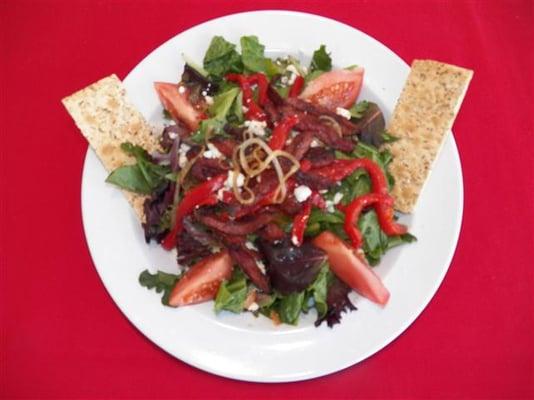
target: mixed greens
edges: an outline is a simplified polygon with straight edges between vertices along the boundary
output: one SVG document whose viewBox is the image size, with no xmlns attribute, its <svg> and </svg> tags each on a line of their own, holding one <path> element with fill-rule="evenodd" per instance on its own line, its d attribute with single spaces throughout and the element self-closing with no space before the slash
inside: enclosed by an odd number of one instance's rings
<svg viewBox="0 0 534 400">
<path fill-rule="evenodd" d="M 314 309 L 317 314 L 316 326 L 325 321 L 330 326 L 340 322 L 342 312 L 356 309 L 347 296 L 353 290 L 381 305 L 386 304 L 390 294 L 369 265 L 376 265 L 390 248 L 416 239 L 395 218 L 390 190 L 395 183 L 387 170 L 392 156 L 384 145 L 396 139 L 384 129 L 384 117 L 378 105 L 368 101 L 357 101 L 365 71 L 358 65 L 334 70 L 331 56 L 324 44 L 317 48 L 308 66 L 291 56 L 274 59 L 265 56 L 265 47 L 256 36 L 241 36 L 239 47 L 216 35 L 208 47 L 201 66 L 187 60 L 179 83 L 156 82 L 155 86 L 168 122 L 160 137 L 161 150 L 152 154 L 127 142 L 121 148 L 136 161 L 112 172 L 106 181 L 121 188 L 147 196 L 143 226 L 147 242 L 154 240 L 168 250 L 177 249 L 177 274 L 142 272 L 138 280 L 142 286 L 163 293 L 162 303 L 169 306 L 183 306 L 213 299 L 215 312 L 248 312 L 269 317 L 276 323 L 297 324 L 300 315 Z"/>
</svg>

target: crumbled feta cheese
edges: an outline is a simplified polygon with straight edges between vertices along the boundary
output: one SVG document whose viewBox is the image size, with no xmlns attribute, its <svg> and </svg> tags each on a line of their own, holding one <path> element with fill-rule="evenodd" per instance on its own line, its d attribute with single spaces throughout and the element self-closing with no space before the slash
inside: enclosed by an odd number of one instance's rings
<svg viewBox="0 0 534 400">
<path fill-rule="evenodd" d="M 346 108 L 337 107 L 336 110 L 336 114 L 341 116 L 345 118 L 350 120 L 351 116 L 351 114 L 349 110 L 345 109 Z"/>
<path fill-rule="evenodd" d="M 190 146 L 184 143 L 183 142 L 180 146 L 178 153 L 179 155 L 178 163 L 181 169 L 182 168 L 186 165 L 186 164 L 188 160 L 186 155 L 189 150 L 190 150 Z"/>
<path fill-rule="evenodd" d="M 292 240 L 293 245 L 298 246 L 299 242 L 299 241 L 296 235 L 292 235 L 291 238 L 291 242 Z"/>
<path fill-rule="evenodd" d="M 266 135 L 265 128 L 267 127 L 267 123 L 264 121 L 250 120 L 248 120 L 243 123 L 247 127 L 246 131 L 256 136 L 260 136 L 262 137 Z"/>
<path fill-rule="evenodd" d="M 245 244 L 246 248 L 250 249 L 251 250 L 258 251 L 258 248 L 254 245 L 255 244 L 249 241 L 248 240 Z"/>
<path fill-rule="evenodd" d="M 287 84 L 291 86 L 292 85 L 293 85 L 298 75 L 293 73 L 292 72 L 288 79 Z"/>
<path fill-rule="evenodd" d="M 303 185 L 299 185 L 301 186 L 296 187 L 294 191 L 295 198 L 296 198 L 298 202 L 303 202 L 307 200 L 311 195 L 312 193 L 311 189 L 307 186 Z"/>
<path fill-rule="evenodd" d="M 258 310 L 259 310 L 259 305 L 255 302 L 254 302 L 250 304 L 247 309 L 249 311 L 254 312 Z"/>
<path fill-rule="evenodd" d="M 335 204 L 334 202 L 330 200 L 326 200 L 325 202 L 327 211 L 330 212 L 334 212 L 335 210 Z"/>
<path fill-rule="evenodd" d="M 339 192 L 337 193 L 336 193 L 333 199 L 333 203 L 337 205 L 341 201 L 343 197 L 343 193 Z"/>
<path fill-rule="evenodd" d="M 242 107 L 242 111 L 243 113 L 247 113 L 249 111 L 248 107 L 247 107 L 243 105 Z"/>
<path fill-rule="evenodd" d="M 265 265 L 261 260 L 257 260 L 256 262 L 258 267 L 263 274 L 266 274 L 266 269 Z"/>
<path fill-rule="evenodd" d="M 282 76 L 281 80 L 280 81 L 283 85 L 287 85 L 289 80 L 287 76 Z"/>
<path fill-rule="evenodd" d="M 217 196 L 216 194 L 217 200 L 222 201 L 223 199 L 224 193 L 226 190 L 226 188 L 222 187 L 224 188 L 222 188 L 217 191 Z"/>
<path fill-rule="evenodd" d="M 310 145 L 310 147 L 315 148 L 313 147 L 318 147 L 320 146 L 320 142 L 316 139 L 313 139 Z"/>
<path fill-rule="evenodd" d="M 207 96 L 207 91 L 203 90 L 201 93 L 202 96 L 205 97 Z"/>
<path fill-rule="evenodd" d="M 299 72 L 297 68 L 292 64 L 291 64 L 286 67 L 286 71 L 288 71 L 292 73 L 293 74 L 299 75 Z"/>
<path fill-rule="evenodd" d="M 214 159 L 215 158 L 220 158 L 223 156 L 222 155 L 219 151 L 212 143 L 209 143 L 207 144 L 208 150 L 203 153 L 203 156 L 206 158 Z"/>
<path fill-rule="evenodd" d="M 319 190 L 320 195 L 321 194 L 324 194 L 328 192 L 328 190 L 326 189 L 323 189 Z"/>
<path fill-rule="evenodd" d="M 308 68 L 305 66 L 301 66 L 301 69 L 304 75 L 306 75 L 308 72 Z"/>
<path fill-rule="evenodd" d="M 233 187 L 233 183 L 234 171 L 232 170 L 228 172 L 228 176 L 225 182 L 225 187 L 231 191 Z M 236 183 L 237 187 L 242 187 L 244 184 L 245 178 L 243 174 L 239 173 L 238 174 L 236 178 Z"/>
<path fill-rule="evenodd" d="M 206 95 L 205 97 L 204 95 L 205 99 L 205 100 L 208 105 L 212 105 L 213 103 L 213 97 L 211 96 Z"/>
<path fill-rule="evenodd" d="M 177 138 L 178 136 L 178 134 L 174 132 L 169 132 L 168 134 L 169 138 L 173 140 Z"/>
<path fill-rule="evenodd" d="M 184 94 L 186 92 L 186 88 L 185 87 L 180 85 L 178 89 L 178 91 L 180 94 Z"/>
</svg>

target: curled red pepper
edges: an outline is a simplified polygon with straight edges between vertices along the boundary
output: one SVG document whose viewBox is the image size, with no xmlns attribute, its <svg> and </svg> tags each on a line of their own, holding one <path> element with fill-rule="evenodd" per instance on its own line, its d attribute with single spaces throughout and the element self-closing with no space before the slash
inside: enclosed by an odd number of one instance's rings
<svg viewBox="0 0 534 400">
<path fill-rule="evenodd" d="M 371 180 L 372 192 L 354 199 L 349 205 L 344 208 L 345 216 L 345 221 L 344 228 L 352 243 L 355 248 L 359 248 L 362 243 L 362 235 L 356 225 L 360 214 L 363 208 L 374 205 L 378 218 L 381 229 L 388 235 L 399 235 L 407 232 L 406 226 L 398 224 L 394 221 L 393 198 L 388 195 L 388 188 L 386 178 L 381 168 L 372 160 L 365 158 L 350 160 L 337 160 L 326 167 L 313 170 L 314 173 L 335 180 L 340 180 L 349 175 L 358 168 L 365 168 Z"/>
<path fill-rule="evenodd" d="M 288 136 L 290 131 L 299 121 L 298 115 L 291 115 L 286 117 L 276 125 L 272 133 L 269 143 L 269 147 L 273 150 L 277 150 L 282 149 L 285 145 Z"/>
<path fill-rule="evenodd" d="M 335 160 L 326 166 L 313 169 L 309 172 L 331 180 L 337 182 L 342 180 L 353 173 L 357 168 L 364 168 L 369 175 L 374 193 L 388 193 L 388 188 L 386 178 L 382 170 L 379 165 L 370 159 L 366 158 L 359 158 L 361 159 L 339 160 Z"/>
<path fill-rule="evenodd" d="M 289 91 L 288 97 L 297 97 L 301 92 L 305 82 L 304 78 L 302 76 L 298 75 L 295 80 Z"/>
<path fill-rule="evenodd" d="M 259 94 L 258 99 L 260 104 L 264 104 L 267 98 L 268 81 L 265 75 L 259 73 L 248 76 L 241 74 L 230 73 L 232 74 L 227 74 L 225 78 L 229 81 L 235 82 L 239 84 L 243 94 L 243 104 L 247 109 L 245 114 L 248 120 L 256 120 L 263 121 L 267 119 L 266 115 L 256 102 L 254 101 L 252 88 L 251 84 L 257 84 L 259 89 Z"/>
<path fill-rule="evenodd" d="M 363 209 L 369 206 L 374 205 L 380 202 L 387 202 L 392 206 L 391 197 L 378 193 L 369 193 L 358 197 L 351 202 L 345 209 L 345 215 L 344 228 L 351 241 L 354 248 L 359 248 L 362 243 L 362 234 L 356 226 L 359 217 Z"/>
<path fill-rule="evenodd" d="M 187 192 L 182 200 L 176 209 L 175 220 L 175 224 L 173 228 L 161 242 L 163 248 L 170 250 L 176 246 L 178 235 L 183 228 L 182 221 L 184 217 L 193 212 L 197 206 L 216 204 L 218 200 L 214 193 L 221 188 L 222 188 L 227 178 L 227 174 L 225 173 L 217 176 L 199 185 Z"/>
</svg>

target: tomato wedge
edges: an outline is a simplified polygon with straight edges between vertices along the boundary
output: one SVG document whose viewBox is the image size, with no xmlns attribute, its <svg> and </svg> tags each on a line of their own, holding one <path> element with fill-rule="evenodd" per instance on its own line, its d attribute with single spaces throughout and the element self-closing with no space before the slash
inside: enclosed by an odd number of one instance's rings
<svg viewBox="0 0 534 400">
<path fill-rule="evenodd" d="M 214 299 L 223 280 L 231 278 L 233 263 L 228 251 L 222 251 L 203 259 L 189 269 L 181 279 L 177 282 L 170 295 L 169 300 L 169 305 L 176 307 L 199 303 Z"/>
<path fill-rule="evenodd" d="M 338 107 L 345 108 L 350 108 L 355 102 L 360 92 L 363 83 L 364 69 L 360 67 L 350 70 L 335 70 L 327 72 L 312 80 L 305 88 L 299 97 L 310 102 L 324 107 L 334 112 Z"/>
<path fill-rule="evenodd" d="M 375 273 L 357 253 L 343 242 L 340 238 L 328 231 L 324 231 L 313 240 L 314 245 L 326 252 L 332 272 L 341 280 L 361 295 L 374 302 L 380 305 L 384 305 L 389 301 L 390 293 Z"/>
<path fill-rule="evenodd" d="M 192 131 L 198 129 L 200 121 L 205 118 L 204 113 L 198 110 L 192 105 L 188 99 L 188 90 L 184 85 L 162 82 L 155 82 L 154 85 L 160 100 L 165 109 L 169 112 L 174 120 L 182 122 Z"/>
</svg>

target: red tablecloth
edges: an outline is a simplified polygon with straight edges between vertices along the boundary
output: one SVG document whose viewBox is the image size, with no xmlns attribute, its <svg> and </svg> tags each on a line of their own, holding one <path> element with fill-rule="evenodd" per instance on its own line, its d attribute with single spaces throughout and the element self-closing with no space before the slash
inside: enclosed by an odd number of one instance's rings
<svg viewBox="0 0 534 400">
<path fill-rule="evenodd" d="M 0 397 L 65 398 L 137 397 L 142 398 L 409 398 L 448 397 L 521 398 L 534 397 L 534 272 L 534 202 L 533 1 L 303 1 L 156 1 L 0 1 L 1 130 L 0 141 L 0 254 L 1 258 L 0 293 Z M 286 8 L 325 15 L 347 23 L 379 39 L 409 63 L 413 58 L 431 58 L 473 68 L 475 75 L 454 129 L 462 161 L 465 183 L 465 207 L 462 231 L 454 261 L 437 295 L 416 322 L 392 344 L 369 359 L 347 370 L 308 382 L 269 385 L 239 382 L 211 375 L 180 362 L 155 346 L 130 324 L 110 299 L 93 267 L 83 233 L 80 208 L 81 171 L 87 146 L 60 103 L 60 98 L 114 71 L 122 77 L 156 46 L 184 29 L 218 16 L 247 10 Z"/>
</svg>

